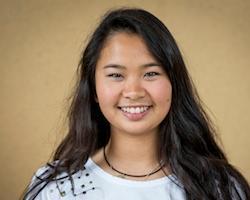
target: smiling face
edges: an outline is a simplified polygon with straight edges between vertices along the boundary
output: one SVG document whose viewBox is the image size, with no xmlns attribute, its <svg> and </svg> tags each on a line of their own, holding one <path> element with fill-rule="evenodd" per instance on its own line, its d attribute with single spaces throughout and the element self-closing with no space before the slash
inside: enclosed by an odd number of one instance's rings
<svg viewBox="0 0 250 200">
<path fill-rule="evenodd" d="M 159 124 L 166 116 L 170 108 L 171 102 L 172 89 L 171 84 L 166 73 L 161 66 L 151 54 L 148 50 L 143 40 L 138 35 L 125 33 L 116 33 L 107 39 L 98 60 L 95 73 L 97 101 L 103 114 L 110 124 L 111 128 L 111 133 L 134 134 L 132 135 L 138 134 L 157 133 Z"/>
</svg>

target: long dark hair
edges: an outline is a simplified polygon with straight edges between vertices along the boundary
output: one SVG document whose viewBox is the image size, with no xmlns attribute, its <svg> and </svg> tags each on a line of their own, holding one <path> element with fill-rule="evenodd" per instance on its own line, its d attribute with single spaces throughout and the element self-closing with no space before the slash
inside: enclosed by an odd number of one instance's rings
<svg viewBox="0 0 250 200">
<path fill-rule="evenodd" d="M 110 136 L 110 127 L 108 122 L 104 117 L 100 110 L 99 106 L 95 100 L 96 95 L 95 88 L 95 68 L 101 51 L 105 42 L 109 36 L 118 32 L 127 32 L 138 35 L 143 39 L 149 50 L 158 62 L 160 62 L 167 74 L 172 84 L 172 102 L 170 110 L 167 116 L 160 124 L 160 143 L 158 151 L 159 157 L 165 161 L 170 167 L 173 173 L 181 183 L 188 200 L 199 199 L 222 199 L 226 200 L 235 199 L 250 199 L 250 189 L 248 183 L 240 173 L 229 163 L 223 152 L 216 143 L 214 138 L 215 132 L 208 117 L 203 109 L 199 98 L 190 78 L 181 54 L 173 37 L 164 24 L 152 14 L 142 9 L 127 8 L 123 8 L 108 12 L 104 16 L 101 22 L 92 35 L 83 53 L 79 64 L 78 71 L 79 78 L 73 96 L 71 106 L 68 113 L 69 121 L 69 130 L 67 135 L 56 150 L 53 161 L 57 161 L 49 165 L 49 169 L 44 172 L 46 175 L 31 186 L 26 194 L 32 194 L 30 199 L 34 199 L 37 194 L 49 183 L 55 180 L 56 176 L 63 172 L 67 173 L 72 181 L 71 175 L 82 168 L 92 153 L 107 144 Z"/>
</svg>

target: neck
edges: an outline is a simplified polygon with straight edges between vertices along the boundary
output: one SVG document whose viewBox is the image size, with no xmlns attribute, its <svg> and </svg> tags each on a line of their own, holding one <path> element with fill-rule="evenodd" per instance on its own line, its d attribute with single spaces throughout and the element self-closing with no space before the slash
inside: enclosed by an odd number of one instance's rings
<svg viewBox="0 0 250 200">
<path fill-rule="evenodd" d="M 121 170 L 132 173 L 137 173 L 142 174 L 142 171 L 146 173 L 159 165 L 159 161 L 157 151 L 157 133 L 152 133 L 140 135 L 129 135 L 125 134 L 117 133 L 113 131 L 110 139 L 105 149 L 106 151 L 106 155 L 109 161 L 112 165 L 114 167 Z"/>
</svg>

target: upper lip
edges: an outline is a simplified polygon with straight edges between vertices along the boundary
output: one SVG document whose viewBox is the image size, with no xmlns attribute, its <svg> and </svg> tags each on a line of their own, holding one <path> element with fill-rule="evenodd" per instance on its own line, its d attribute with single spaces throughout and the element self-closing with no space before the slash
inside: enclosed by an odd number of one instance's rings
<svg viewBox="0 0 250 200">
<path fill-rule="evenodd" d="M 137 107 L 150 107 L 152 105 L 128 105 L 124 106 L 118 106 L 119 108 L 128 107 L 132 108 Z"/>
</svg>

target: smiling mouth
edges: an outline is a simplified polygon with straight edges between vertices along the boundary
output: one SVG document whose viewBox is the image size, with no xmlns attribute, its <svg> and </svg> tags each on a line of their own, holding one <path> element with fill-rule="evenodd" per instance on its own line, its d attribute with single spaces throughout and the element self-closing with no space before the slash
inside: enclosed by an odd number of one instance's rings
<svg viewBox="0 0 250 200">
<path fill-rule="evenodd" d="M 145 116 L 147 116 L 152 106 L 131 106 L 133 107 L 129 106 L 131 107 L 118 107 L 122 112 L 122 113 L 128 120 L 133 121 L 139 121 L 143 119 L 144 119 Z"/>
<path fill-rule="evenodd" d="M 125 113 L 134 114 L 138 114 L 146 112 L 148 109 L 152 107 L 153 106 L 129 106 L 125 107 L 117 107 Z"/>
</svg>

